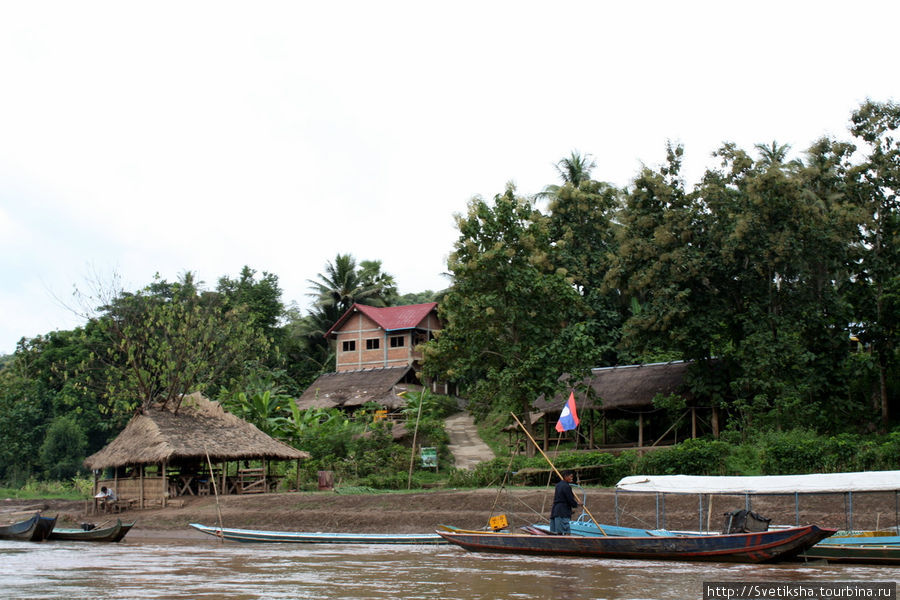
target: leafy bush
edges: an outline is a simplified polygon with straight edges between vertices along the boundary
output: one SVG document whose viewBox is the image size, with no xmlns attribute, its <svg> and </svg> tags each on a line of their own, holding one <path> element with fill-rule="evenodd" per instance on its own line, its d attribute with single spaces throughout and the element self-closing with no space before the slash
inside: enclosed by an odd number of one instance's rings
<svg viewBox="0 0 900 600">
<path fill-rule="evenodd" d="M 731 446 L 723 442 L 713 440 L 697 439 L 689 439 L 671 448 L 651 452 L 645 455 L 638 461 L 637 468 L 640 472 L 650 474 L 720 475 L 726 473 L 726 460 L 731 450 Z"/>
<path fill-rule="evenodd" d="M 79 477 L 69 481 L 40 481 L 32 477 L 20 486 L 5 488 L 0 488 L 0 496 L 7 498 L 26 499 L 48 499 L 53 498 L 69 500 L 81 500 L 89 497 L 93 483 L 91 479 L 86 477 Z"/>
<path fill-rule="evenodd" d="M 824 466 L 824 450 L 821 437 L 812 431 L 803 429 L 796 429 L 785 432 L 775 431 L 762 435 L 759 442 L 760 447 L 761 465 L 763 473 L 767 475 L 794 474 L 812 473 L 822 471 Z"/>
<path fill-rule="evenodd" d="M 407 420 L 414 423 L 418 417 L 442 420 L 459 411 L 457 400 L 449 396 L 435 394 L 424 388 L 418 392 L 412 391 L 402 393 L 408 402 L 402 411 Z"/>
<path fill-rule="evenodd" d="M 48 478 L 56 480 L 64 480 L 72 478 L 83 471 L 82 464 L 88 443 L 87 436 L 72 416 L 62 416 L 53 420 L 47 431 L 46 437 L 40 449 L 40 458 Z"/>
</svg>

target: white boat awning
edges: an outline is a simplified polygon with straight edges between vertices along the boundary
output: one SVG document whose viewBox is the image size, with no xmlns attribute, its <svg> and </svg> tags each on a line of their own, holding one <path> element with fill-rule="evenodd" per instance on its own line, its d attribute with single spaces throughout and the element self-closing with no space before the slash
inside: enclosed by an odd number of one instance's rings
<svg viewBox="0 0 900 600">
<path fill-rule="evenodd" d="M 766 476 L 699 476 L 677 475 L 646 476 L 640 475 L 625 477 L 616 484 L 616 489 L 624 491 L 659 493 L 708 494 L 777 494 L 894 491 L 900 490 L 900 471 L 874 471 L 868 472 Z"/>
</svg>

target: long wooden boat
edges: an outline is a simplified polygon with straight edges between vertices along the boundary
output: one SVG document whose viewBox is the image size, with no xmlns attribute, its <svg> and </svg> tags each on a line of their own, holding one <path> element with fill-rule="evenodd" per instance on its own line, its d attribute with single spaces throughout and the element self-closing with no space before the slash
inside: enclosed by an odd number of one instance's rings
<svg viewBox="0 0 900 600">
<path fill-rule="evenodd" d="M 0 539 L 26 541 L 44 541 L 53 529 L 55 525 L 57 518 L 42 517 L 39 512 L 31 517 L 23 521 L 4 526 L 0 526 Z"/>
<path fill-rule="evenodd" d="M 900 547 L 900 536 L 896 535 L 882 535 L 878 536 L 866 535 L 840 535 L 840 534 L 822 541 L 818 545 L 865 546 L 893 546 Z"/>
<path fill-rule="evenodd" d="M 301 532 L 257 530 L 211 527 L 191 522 L 190 526 L 204 533 L 230 541 L 249 542 L 323 543 L 342 544 L 442 544 L 447 543 L 441 536 L 435 533 L 413 534 L 348 533 L 328 532 Z"/>
<path fill-rule="evenodd" d="M 831 529 L 823 529 L 816 526 L 807 526 L 752 533 L 732 534 L 621 537 L 611 536 L 588 537 L 582 536 L 539 535 L 498 533 L 490 535 L 445 531 L 436 531 L 443 538 L 470 551 L 541 555 L 628 559 L 707 561 L 754 563 L 779 561 L 793 558 L 836 531 Z"/>
<path fill-rule="evenodd" d="M 78 529 L 54 528 L 49 537 L 48 540 L 73 541 L 114 542 L 120 542 L 134 525 L 134 522 L 125 524 L 119 518 L 116 524 L 109 527 L 92 529 L 90 530 Z"/>
<path fill-rule="evenodd" d="M 819 543 L 803 552 L 801 558 L 813 560 L 823 559 L 831 563 L 869 564 L 882 565 L 900 565 L 900 546 L 894 545 L 857 545 L 825 544 Z"/>
</svg>

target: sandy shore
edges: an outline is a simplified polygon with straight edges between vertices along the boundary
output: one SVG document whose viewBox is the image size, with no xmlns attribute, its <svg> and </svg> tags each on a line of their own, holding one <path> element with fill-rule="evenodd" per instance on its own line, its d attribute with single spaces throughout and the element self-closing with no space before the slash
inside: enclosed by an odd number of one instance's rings
<svg viewBox="0 0 900 600">
<path fill-rule="evenodd" d="M 208 537 L 190 528 L 188 523 L 221 524 L 227 527 L 276 530 L 393 533 L 429 533 L 442 524 L 475 529 L 485 527 L 490 517 L 504 514 L 512 527 L 546 521 L 552 498 L 552 488 L 505 488 L 501 489 L 451 490 L 349 494 L 337 492 L 310 492 L 178 498 L 166 508 L 132 509 L 118 515 L 90 514 L 91 501 L 23 500 L 0 500 L 0 522 L 12 522 L 25 513 L 41 510 L 45 514 L 58 514 L 61 526 L 76 526 L 82 522 L 104 523 L 116 518 L 137 522 L 128 539 L 163 537 Z M 725 512 L 745 508 L 744 497 L 703 497 L 702 504 L 697 495 L 667 496 L 662 502 L 653 495 L 616 493 L 608 488 L 587 489 L 587 506 L 592 516 L 600 522 L 639 527 L 666 527 L 672 529 L 721 529 Z M 753 498 L 751 509 L 778 524 L 812 524 L 840 529 L 848 525 L 847 501 L 841 493 L 801 497 L 798 514 L 793 496 L 766 496 Z M 898 503 L 895 493 L 853 495 L 853 528 L 874 529 L 897 525 Z"/>
</svg>

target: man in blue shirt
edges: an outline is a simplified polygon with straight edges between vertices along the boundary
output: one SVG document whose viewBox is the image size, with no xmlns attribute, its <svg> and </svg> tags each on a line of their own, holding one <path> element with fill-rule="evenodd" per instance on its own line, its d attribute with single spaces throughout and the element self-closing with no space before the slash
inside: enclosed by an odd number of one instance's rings
<svg viewBox="0 0 900 600">
<path fill-rule="evenodd" d="M 570 535 L 570 521 L 572 514 L 572 510 L 580 505 L 576 499 L 570 485 L 574 479 L 574 472 L 570 470 L 562 471 L 562 479 L 557 484 L 555 488 L 554 499 L 551 511 L 550 520 L 550 528 L 552 533 L 563 535 Z"/>
</svg>

